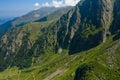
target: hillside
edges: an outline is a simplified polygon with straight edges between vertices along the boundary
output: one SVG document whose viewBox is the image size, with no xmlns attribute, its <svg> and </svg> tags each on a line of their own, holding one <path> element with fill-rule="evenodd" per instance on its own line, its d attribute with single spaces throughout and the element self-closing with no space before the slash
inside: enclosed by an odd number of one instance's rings
<svg viewBox="0 0 120 80">
<path fill-rule="evenodd" d="M 120 71 L 119 70 L 120 63 L 119 65 L 120 58 L 119 60 L 120 54 L 120 41 L 118 40 L 113 42 L 110 38 L 106 43 L 100 45 L 95 48 L 93 48 L 90 50 L 82 52 L 72 55 L 68 55 L 68 51 L 64 50 L 61 54 L 56 54 L 52 52 L 47 51 L 47 53 L 43 54 L 41 54 L 36 60 L 33 56 L 32 61 L 31 67 L 23 69 L 18 69 L 18 67 L 7 68 L 5 71 L 1 72 L 0 73 L 0 79 L 7 79 L 14 80 L 18 79 L 23 80 L 27 79 L 32 80 L 34 79 L 39 80 L 95 80 L 100 79 L 111 80 L 116 79 L 114 80 L 119 80 L 120 76 L 119 75 Z"/>
<path fill-rule="evenodd" d="M 115 18 L 120 16 L 118 14 L 117 16 L 113 9 L 117 9 L 119 6 L 119 5 L 115 3 L 119 1 L 115 0 L 115 2 L 108 0 L 89 0 L 82 0 L 77 6 L 68 13 L 62 17 L 61 18 L 59 22 L 58 20 L 57 26 L 59 26 L 57 37 L 58 35 L 58 38 L 59 46 L 66 49 L 68 49 L 71 51 L 68 53 L 72 54 L 78 52 L 87 50 L 97 46 L 102 43 L 106 42 L 107 37 L 111 36 L 112 31 L 110 30 L 115 24 L 114 25 L 114 20 L 119 20 Z M 114 27 L 118 28 L 116 27 L 120 25 L 118 25 Z M 117 21 L 117 23 L 120 22 L 118 21 Z M 112 16 L 113 14 L 114 16 L 114 17 Z M 120 32 L 116 33 L 117 34 Z M 115 30 L 118 30 L 119 28 L 118 29 Z M 115 6 L 116 5 L 118 6 Z"/>
<path fill-rule="evenodd" d="M 60 9 L 62 9 L 62 8 L 48 7 L 44 7 L 42 8 L 41 8 L 37 10 L 32 11 L 27 14 L 20 17 L 18 17 L 1 25 L 0 26 L 0 36 L 1 36 L 11 29 L 13 28 L 22 26 L 30 22 L 38 20 L 41 18 L 42 18 L 50 14 L 55 12 L 56 11 Z M 73 7 L 70 6 L 68 7 L 66 7 L 66 11 L 70 9 L 71 8 Z M 62 10 L 64 10 L 63 13 L 65 12 L 65 9 Z"/>
<path fill-rule="evenodd" d="M 21 80 L 119 80 L 120 78 L 120 62 L 119 64 L 120 58 L 120 22 L 120 13 L 119 15 L 120 9 L 120 1 L 118 0 L 81 0 L 77 5 L 66 13 L 61 15 L 56 19 L 56 13 L 59 14 L 59 11 L 58 13 L 56 12 L 44 17 L 40 19 L 25 25 L 22 27 L 14 29 L 6 33 L 2 38 L 0 42 L 0 62 L 0 71 L 1 69 L 0 75 L 0 79 Z"/>
<path fill-rule="evenodd" d="M 2 57 L 1 56 L 1 60 L 0 64 L 5 66 L 1 66 L 0 70 L 3 70 L 9 66 L 17 66 L 21 68 L 29 67 L 31 63 L 31 57 L 36 56 L 42 53 L 40 52 L 43 52 L 43 48 L 45 44 L 46 45 L 44 41 L 46 37 L 44 35 L 46 34 L 47 30 L 48 27 L 53 25 L 61 16 L 62 15 L 66 13 L 70 8 L 69 7 L 65 7 L 67 8 L 60 9 L 51 14 L 50 14 L 45 17 L 51 17 L 51 20 L 49 20 L 49 19 L 45 21 L 43 20 L 44 21 L 39 21 L 31 22 L 22 26 L 9 30 L 5 35 L 1 37 L 0 44 L 0 53 Z M 27 60 L 24 62 L 23 63 L 26 63 L 22 65 L 18 65 L 22 63 L 22 62 L 21 61 L 15 62 L 15 64 L 12 63 L 15 56 L 16 58 L 17 59 L 22 60 L 20 59 L 22 58 L 25 59 L 23 58 L 28 58 L 28 62 Z M 21 55 L 21 56 L 25 54 L 23 53 L 30 54 L 29 57 L 27 54 L 25 57 L 17 58 Z M 26 65 L 27 62 L 28 64 L 30 61 L 30 64 Z M 57 15 L 53 17 L 52 17 L 53 15 Z M 42 40 L 43 42 L 43 43 L 41 42 Z M 43 37 L 45 38 L 40 38 Z"/>
</svg>

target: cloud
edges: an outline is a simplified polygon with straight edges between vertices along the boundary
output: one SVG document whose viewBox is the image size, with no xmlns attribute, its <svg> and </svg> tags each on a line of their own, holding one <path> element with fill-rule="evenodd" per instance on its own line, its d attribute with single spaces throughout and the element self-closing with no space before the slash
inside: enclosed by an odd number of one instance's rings
<svg viewBox="0 0 120 80">
<path fill-rule="evenodd" d="M 42 7 L 50 7 L 51 5 L 47 2 L 46 2 L 42 4 Z"/>
<path fill-rule="evenodd" d="M 65 6 L 64 3 L 64 1 L 63 0 L 59 1 L 55 0 L 52 0 L 52 6 L 56 7 L 60 7 Z"/>
<path fill-rule="evenodd" d="M 63 0 L 65 1 L 65 5 L 68 6 L 74 6 L 81 0 Z"/>
<path fill-rule="evenodd" d="M 34 5 L 35 7 L 39 7 L 40 5 L 37 1 Z"/>
<path fill-rule="evenodd" d="M 81 0 L 51 0 L 53 1 L 49 3 L 47 2 L 43 3 L 41 7 L 53 7 L 51 6 L 57 7 L 61 7 L 70 6 L 74 6 Z"/>
</svg>

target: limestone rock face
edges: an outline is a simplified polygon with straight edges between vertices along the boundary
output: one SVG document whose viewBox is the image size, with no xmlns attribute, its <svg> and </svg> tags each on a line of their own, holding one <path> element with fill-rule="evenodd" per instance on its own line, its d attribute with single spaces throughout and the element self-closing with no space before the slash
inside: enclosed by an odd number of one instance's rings
<svg viewBox="0 0 120 80">
<path fill-rule="evenodd" d="M 75 7 L 66 14 L 62 16 L 60 20 L 57 23 L 58 28 L 58 32 L 57 33 L 59 46 L 66 49 L 66 48 L 70 50 L 70 54 L 75 53 L 81 51 L 87 50 L 96 46 L 100 44 L 101 43 L 106 42 L 107 36 L 109 36 L 113 33 L 117 32 L 118 33 L 120 28 L 119 27 L 120 24 L 118 23 L 120 19 L 119 12 L 120 8 L 119 7 L 120 1 L 118 0 L 81 0 Z"/>
<path fill-rule="evenodd" d="M 114 7 L 113 14 L 114 12 L 113 17 L 113 21 L 112 21 L 110 29 L 111 33 L 117 35 L 113 38 L 115 39 L 113 40 L 120 39 L 120 23 L 119 25 L 120 19 L 120 1 L 119 0 L 115 0 L 114 5 Z"/>
</svg>

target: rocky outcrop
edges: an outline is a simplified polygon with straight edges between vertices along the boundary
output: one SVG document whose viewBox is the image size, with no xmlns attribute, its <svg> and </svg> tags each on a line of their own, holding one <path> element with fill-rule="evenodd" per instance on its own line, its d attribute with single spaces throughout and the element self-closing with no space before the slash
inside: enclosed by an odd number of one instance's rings
<svg viewBox="0 0 120 80">
<path fill-rule="evenodd" d="M 70 54 L 82 51 L 87 50 L 96 46 L 102 43 L 106 42 L 107 37 L 111 35 L 112 31 L 111 31 L 112 29 L 114 33 L 117 29 L 117 33 L 119 30 L 119 11 L 119 1 L 117 0 L 81 0 L 75 7 L 66 14 L 62 16 L 58 22 L 57 22 L 56 26 L 58 26 L 58 30 L 57 35 L 58 39 L 57 39 L 59 44 L 58 45 L 58 46 L 63 48 L 64 49 L 69 49 L 70 53 Z M 114 28 L 113 26 L 114 24 Z M 114 15 L 116 16 L 113 16 Z M 116 23 L 118 24 L 115 24 Z"/>
<path fill-rule="evenodd" d="M 119 25 L 120 19 L 120 1 L 119 0 L 115 0 L 114 4 L 114 8 L 113 13 L 114 13 L 113 16 L 113 22 L 111 24 L 110 30 L 112 34 L 116 35 L 113 40 L 120 39 L 120 23 Z"/>
<path fill-rule="evenodd" d="M 1 63 L 0 64 L 3 65 L 4 63 L 4 68 L 12 65 L 12 62 L 14 62 L 14 58 L 18 55 L 20 50 L 22 49 L 20 48 L 23 48 L 23 44 L 25 44 L 26 47 L 24 47 L 26 49 L 30 49 L 32 46 L 31 42 L 29 40 L 26 36 L 28 36 L 28 34 L 21 31 L 21 29 L 17 28 L 19 29 L 14 29 L 8 32 L 1 38 L 0 45 L 0 54 L 5 56 L 1 57 L 3 58 Z M 27 40 L 25 43 L 25 38 Z M 25 51 L 23 50 L 22 50 L 23 52 Z"/>
</svg>

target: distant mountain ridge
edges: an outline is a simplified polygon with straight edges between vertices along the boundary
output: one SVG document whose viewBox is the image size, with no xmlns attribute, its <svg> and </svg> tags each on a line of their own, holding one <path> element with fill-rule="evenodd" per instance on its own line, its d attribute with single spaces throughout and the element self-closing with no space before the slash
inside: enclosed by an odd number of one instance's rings
<svg viewBox="0 0 120 80">
<path fill-rule="evenodd" d="M 25 24 L 39 19 L 48 15 L 49 14 L 53 13 L 53 12 L 58 10 L 62 8 L 48 7 L 43 7 L 37 10 L 32 11 L 25 15 L 14 19 L 14 20 L 9 21 L 1 25 L 0 26 L 0 36 L 7 32 L 9 30 L 13 28 L 21 26 Z"/>
</svg>

